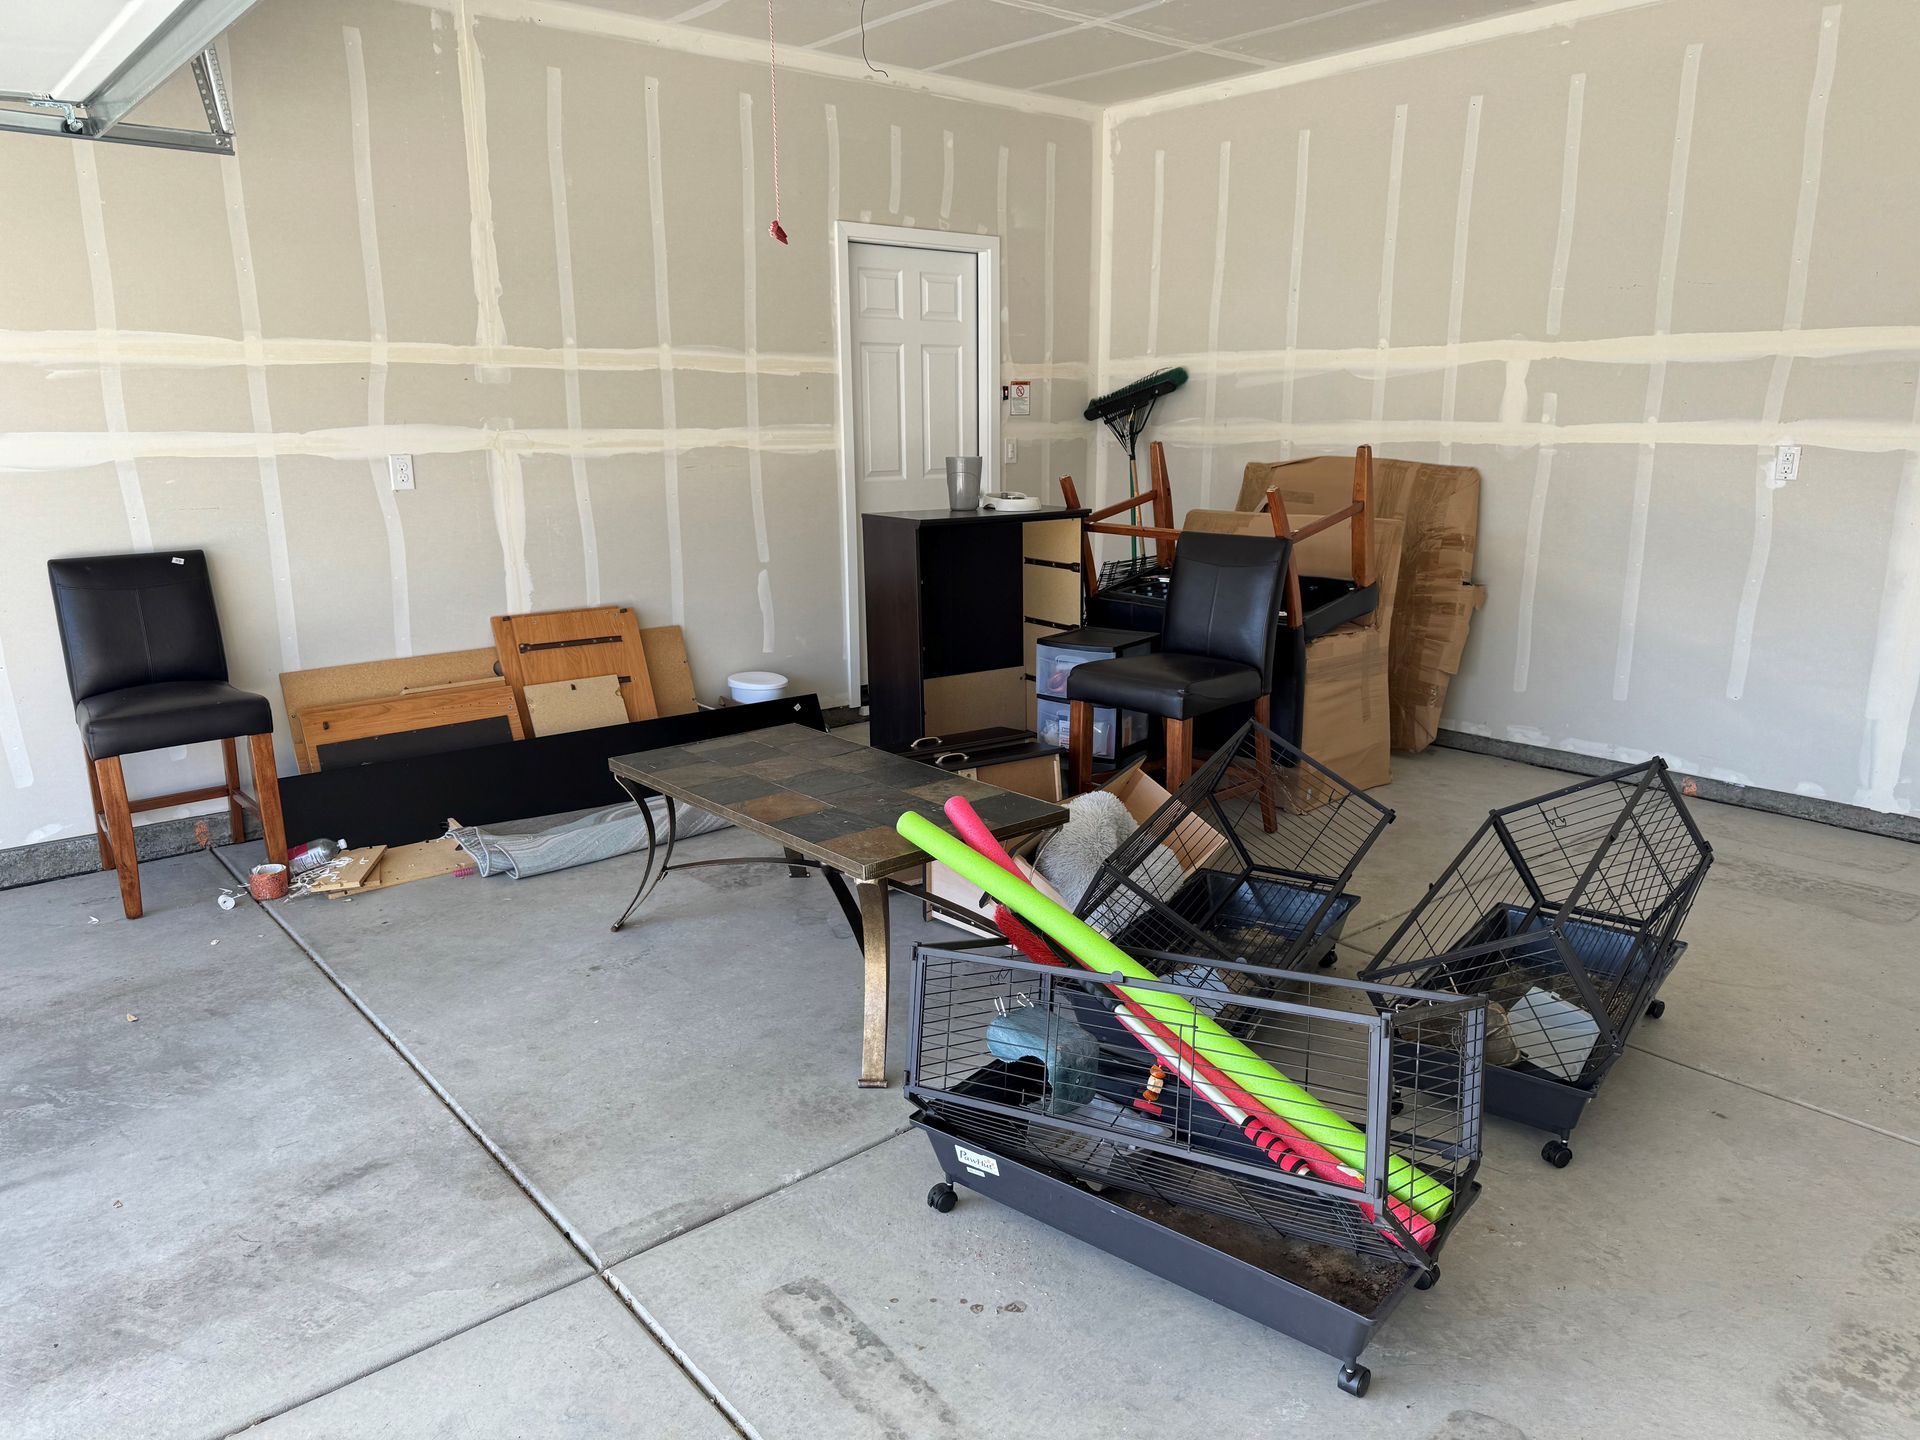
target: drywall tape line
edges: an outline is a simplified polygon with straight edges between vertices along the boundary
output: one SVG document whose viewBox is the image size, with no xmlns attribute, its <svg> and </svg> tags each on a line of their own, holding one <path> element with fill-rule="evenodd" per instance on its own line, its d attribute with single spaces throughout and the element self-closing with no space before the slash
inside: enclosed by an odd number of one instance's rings
<svg viewBox="0 0 1920 1440">
<path fill-rule="evenodd" d="M 1461 339 L 1471 210 L 1484 99 L 1483 95 L 1474 95 L 1469 99 L 1457 198 L 1447 328 L 1447 346 L 1450 358 L 1443 377 L 1442 420 L 1450 423 L 1456 415 L 1458 379 L 1458 350 Z M 1451 446 L 1443 443 L 1441 450 L 1443 463 L 1451 463 Z"/>
<path fill-rule="evenodd" d="M 237 156 L 227 155 L 219 160 L 242 332 L 250 353 L 245 370 L 251 420 L 257 435 L 265 437 L 274 433 L 265 367 L 258 361 L 258 345 L 263 329 L 240 164 Z M 256 454 L 267 551 L 283 672 L 300 669 L 296 608 L 291 577 L 290 550 L 277 453 L 265 445 Z"/>
<path fill-rule="evenodd" d="M 1462 342 L 1457 356 L 1460 364 L 1567 361 L 1598 365 L 1643 366 L 1658 363 L 1717 363 L 1767 360 L 1783 354 L 1798 359 L 1904 359 L 1920 356 L 1920 326 L 1863 326 L 1785 331 L 1699 332 L 1628 335 L 1582 340 L 1537 341 L 1514 339 Z M 1161 355 L 1158 363 L 1181 365 L 1197 375 L 1211 366 L 1224 374 L 1282 379 L 1290 364 L 1297 373 L 1347 373 L 1364 376 L 1378 365 L 1398 374 L 1441 370 L 1450 357 L 1444 344 L 1389 347 L 1384 353 L 1376 347 L 1241 351 L 1212 356 L 1202 353 Z M 1115 367 L 1137 367 L 1148 362 L 1149 356 L 1115 357 Z"/>
<path fill-rule="evenodd" d="M 555 268 L 565 366 L 563 378 L 568 428 L 578 430 L 583 424 L 578 358 L 578 334 L 564 144 L 563 80 L 558 66 L 546 68 L 546 116 L 549 183 L 555 250 Z M 584 590 L 588 606 L 599 605 L 602 592 L 596 523 L 585 456 L 576 454 L 568 458 L 581 536 Z"/>
<path fill-rule="evenodd" d="M 1158 354 L 1158 346 L 1165 211 L 1165 149 L 1156 149 L 1154 153 L 1152 219 L 1148 285 L 1148 312 L 1146 342 L 1146 353 L 1150 359 Z"/>
<path fill-rule="evenodd" d="M 1010 245 L 1011 233 L 1009 198 L 1010 148 L 1003 145 L 998 148 L 996 183 L 996 214 L 997 232 L 1004 245 Z M 1004 274 L 998 278 L 1000 305 L 999 315 L 1000 351 L 999 359 L 1004 366 L 1011 358 L 1011 327 L 1008 300 L 1009 291 Z"/>
<path fill-rule="evenodd" d="M 1697 43 L 1687 46 L 1683 60 L 1656 300 L 1655 334 L 1670 332 L 1702 47 Z M 1612 692 L 1614 700 L 1622 702 L 1628 698 L 1651 505 L 1656 442 L 1650 439 L 1643 444 L 1637 457 Z M 1644 410 L 1649 425 L 1657 428 L 1664 398 L 1666 363 L 1658 360 L 1649 369 Z"/>
<path fill-rule="evenodd" d="M 1385 213 L 1381 274 L 1376 315 L 1379 351 L 1385 352 L 1390 344 L 1404 160 L 1408 104 L 1396 105 L 1391 147 Z M 1377 426 L 1384 418 L 1387 370 L 1382 366 L 1376 366 L 1373 377 L 1371 418 Z"/>
<path fill-rule="evenodd" d="M 901 210 L 902 170 L 902 131 L 898 124 L 890 125 L 889 152 L 890 175 L 888 199 L 889 214 L 899 215 Z"/>
<path fill-rule="evenodd" d="M 1283 425 L 1291 427 L 1294 417 L 1295 386 L 1307 208 L 1309 186 L 1311 130 L 1303 127 L 1297 134 L 1294 197 L 1285 326 L 1284 368 L 1282 378 L 1281 417 Z M 1283 441 L 1282 461 L 1292 459 L 1293 441 L 1288 438 Z"/>
<path fill-rule="evenodd" d="M 662 427 L 671 440 L 663 455 L 663 485 L 667 524 L 667 539 L 672 624 L 684 625 L 685 595 L 677 445 L 677 417 L 671 333 L 668 254 L 664 196 L 663 151 L 658 77 L 647 76 L 644 85 L 648 165 L 649 207 L 657 336 L 662 359 L 659 372 L 662 398 Z"/>
<path fill-rule="evenodd" d="M 1544 333 L 1551 338 L 1560 335 L 1576 212 L 1586 76 L 1583 72 L 1572 75 L 1569 82 L 1559 213 Z"/>
<path fill-rule="evenodd" d="M 1850 419 L 1792 422 L 1769 428 L 1758 420 L 1669 421 L 1653 424 L 1638 422 L 1593 422 L 1545 427 L 1536 422 L 1513 424 L 1497 421 L 1456 420 L 1450 427 L 1434 419 L 1388 420 L 1377 426 L 1366 420 L 1295 423 L 1290 432 L 1299 444 L 1338 444 L 1350 449 L 1373 433 L 1382 443 L 1442 443 L 1499 447 L 1528 447 L 1536 444 L 1626 446 L 1648 445 L 1752 449 L 1784 443 L 1799 443 L 1809 448 L 1873 454 L 1902 452 L 1920 443 L 1920 427 L 1905 419 L 1897 422 Z M 1182 444 L 1263 444 L 1280 441 L 1289 431 L 1276 421 L 1261 419 L 1222 419 L 1209 428 L 1197 416 L 1155 424 L 1157 432 Z M 0 469 L 8 457 L 39 456 L 44 436 L 0 437 Z"/>
<path fill-rule="evenodd" d="M 1920 684 L 1920 448 L 1919 444 L 1905 456 L 1893 511 L 1888 554 L 1864 709 L 1864 728 L 1859 768 L 1861 784 L 1854 803 L 1876 810 L 1912 813 L 1916 807 L 1915 797 L 1897 798 L 1895 792 L 1902 779 Z M 1920 432 L 1920 386 L 1917 382 L 1913 421 Z"/>
<path fill-rule="evenodd" d="M 1219 148 L 1217 179 L 1217 202 L 1211 286 L 1208 317 L 1208 351 L 1215 352 L 1219 347 L 1227 257 L 1232 145 L 1231 140 L 1221 140 Z M 1202 452 L 1201 493 L 1206 504 L 1213 504 L 1214 447 L 1206 447 Z M 1205 380 L 1204 416 L 1208 424 L 1214 423 L 1217 415 L 1218 376 L 1210 373 Z"/>
<path fill-rule="evenodd" d="M 33 473 L 108 464 L 118 458 L 255 459 L 264 451 L 281 457 L 302 456 L 357 462 L 393 454 L 459 455 L 498 450 L 523 455 L 672 455 L 679 451 L 752 448 L 756 442 L 744 427 L 570 430 L 563 426 L 505 430 L 484 426 L 390 424 L 378 430 L 363 426 L 279 433 L 191 431 L 104 433 L 90 431 L 0 432 L 0 472 Z M 812 454 L 835 449 L 834 425 L 819 423 L 762 428 L 757 447 L 771 453 Z M 1905 448 L 1904 442 L 1878 448 Z"/>
<path fill-rule="evenodd" d="M 940 228 L 950 228 L 955 179 L 955 145 L 953 131 L 943 129 L 943 176 L 940 207 Z"/>
<path fill-rule="evenodd" d="M 371 124 L 362 35 L 355 26 L 342 27 L 348 77 L 356 206 L 372 351 L 368 372 L 367 416 L 369 429 L 382 430 L 386 423 L 388 321 L 379 246 L 371 154 Z M 411 655 L 410 588 L 403 525 L 387 465 L 377 457 L 368 459 L 369 478 L 382 519 L 386 539 L 395 655 Z"/>
<path fill-rule="evenodd" d="M 827 143 L 827 217 L 830 229 L 840 218 L 841 172 L 840 138 L 836 105 L 829 103 L 824 106 Z"/>
<path fill-rule="evenodd" d="M 478 51 L 470 0 L 452 0 L 456 57 L 463 124 L 470 211 L 469 242 L 477 310 L 476 344 L 491 357 L 506 340 L 501 306 L 502 283 L 491 197 L 484 72 Z M 505 370 L 491 360 L 475 367 L 475 378 L 483 383 L 502 383 L 508 378 Z"/>
<path fill-rule="evenodd" d="M 1538 447 L 1525 544 L 1522 582 L 1519 598 L 1513 683 L 1514 692 L 1524 692 L 1528 686 L 1534 610 L 1545 518 L 1555 446 L 1548 442 Z M 1543 396 L 1541 422 L 1544 428 L 1553 426 L 1557 416 L 1557 393 L 1549 392 Z"/>
<path fill-rule="evenodd" d="M 1094 367 L 1091 389 L 1097 394 L 1109 392 L 1112 373 L 1113 294 L 1115 286 L 1108 282 L 1113 274 L 1115 226 L 1115 130 L 1104 111 L 1096 129 L 1099 157 L 1094 179 L 1098 190 L 1097 205 L 1098 222 L 1095 226 L 1089 278 L 1091 333 L 1089 354 Z M 1110 448 L 1096 437 L 1089 442 L 1089 459 L 1092 470 L 1094 505 L 1104 503 L 1109 493 Z"/>
<path fill-rule="evenodd" d="M 752 95 L 742 92 L 739 96 L 741 168 L 741 199 L 743 226 L 743 335 L 746 354 L 753 357 L 758 345 L 757 249 L 760 231 L 757 224 L 755 151 Z M 763 650 L 771 654 L 773 630 L 772 598 L 768 570 L 770 551 L 765 504 L 762 453 L 758 443 L 761 422 L 759 378 L 750 358 L 745 388 L 747 429 L 750 439 L 748 450 L 749 492 L 759 570 L 755 588 L 763 619 Z"/>
<path fill-rule="evenodd" d="M 1054 417 L 1056 331 L 1055 324 L 1057 239 L 1057 142 L 1049 140 L 1045 148 L 1045 200 L 1043 242 L 1043 359 L 1040 377 L 1043 397 L 1042 418 L 1051 425 Z M 1051 436 L 1044 440 L 1040 481 L 1037 491 L 1043 499 L 1052 498 L 1052 487 L 1057 479 L 1053 471 Z"/>
<path fill-rule="evenodd" d="M 505 598 L 509 613 L 525 613 L 533 607 L 533 584 L 527 553 L 527 523 L 525 489 L 520 455 L 501 449 L 491 449 L 485 453 L 493 512 L 502 554 Z"/>
<path fill-rule="evenodd" d="M 109 330 L 44 332 L 0 331 L 0 361 L 61 366 L 101 364 L 110 357 L 124 367 L 137 365 L 159 368 L 230 368 L 249 363 L 248 346 L 233 337 Z M 358 341 L 338 339 L 286 337 L 261 340 L 257 360 L 267 366 L 365 365 L 375 363 L 427 366 L 493 365 L 511 369 L 564 370 L 569 360 L 564 348 L 508 345 L 486 352 L 477 346 L 413 341 Z M 635 372 L 658 370 L 663 360 L 657 347 L 579 347 L 572 358 L 580 370 Z M 675 350 L 676 368 L 737 375 L 745 373 L 745 353 L 729 347 L 687 346 Z M 762 351 L 755 359 L 759 373 L 801 376 L 837 373 L 833 355 Z"/>
<path fill-rule="evenodd" d="M 1796 331 L 1804 319 L 1809 263 L 1822 176 L 1826 119 L 1836 65 L 1842 6 L 1835 4 L 1824 7 L 1815 68 L 1803 131 L 1803 160 L 1789 270 L 1783 330 Z M 1750 665 L 1753 637 L 1771 551 L 1776 491 L 1783 483 L 1775 473 L 1775 455 L 1764 448 L 1755 453 L 1754 520 L 1748 567 L 1737 612 L 1726 693 L 1730 700 L 1742 699 Z M 1773 358 L 1763 417 L 1770 425 L 1779 423 L 1793 362 L 1789 355 Z"/>
<path fill-rule="evenodd" d="M 0 754 L 4 754 L 11 783 L 16 790 L 25 790 L 35 782 L 16 697 L 12 687 L 3 646 L 0 646 Z"/>
<path fill-rule="evenodd" d="M 91 145 L 79 144 L 72 147 L 83 232 L 86 245 L 94 316 L 100 339 L 99 362 L 103 407 L 110 435 L 125 436 L 129 428 L 118 350 L 116 309 L 110 260 L 105 233 L 103 204 Z M 132 547 L 138 550 L 152 550 L 153 541 L 137 466 L 132 458 L 115 453 L 108 457 L 115 468 Z"/>
</svg>

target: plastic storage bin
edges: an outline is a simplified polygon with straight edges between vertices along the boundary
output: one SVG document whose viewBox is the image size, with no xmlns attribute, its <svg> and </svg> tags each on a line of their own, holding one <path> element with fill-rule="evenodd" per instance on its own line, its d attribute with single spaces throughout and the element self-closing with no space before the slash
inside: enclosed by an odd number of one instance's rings
<svg viewBox="0 0 1920 1440">
<path fill-rule="evenodd" d="M 1094 713 L 1094 755 L 1102 759 L 1113 759 L 1116 755 L 1115 733 L 1117 717 L 1120 749 L 1130 748 L 1142 742 L 1147 736 L 1147 718 L 1144 712 L 1130 711 L 1118 712 L 1110 707 L 1096 707 Z M 1036 703 L 1036 732 L 1044 743 L 1065 749 L 1069 742 L 1070 708 L 1069 702 L 1040 699 Z"/>
</svg>

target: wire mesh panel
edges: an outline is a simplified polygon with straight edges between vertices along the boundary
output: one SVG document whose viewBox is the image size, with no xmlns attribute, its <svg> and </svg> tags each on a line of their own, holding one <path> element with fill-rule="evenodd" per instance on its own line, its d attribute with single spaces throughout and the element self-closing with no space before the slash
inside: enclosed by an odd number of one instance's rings
<svg viewBox="0 0 1920 1440">
<path fill-rule="evenodd" d="M 1072 1177 L 1090 1189 L 1122 1191 L 1424 1270 L 1466 1204 L 1479 1156 L 1484 1005 L 1481 1001 L 1300 974 L 1274 974 L 1277 994 L 1244 1002 L 1254 1017 L 1236 1038 L 1213 1021 L 1220 995 L 1193 984 L 1127 981 L 1120 991 L 1086 972 L 1035 965 L 1004 949 L 917 949 L 909 1096 L 950 1132 L 991 1153 Z"/>
<path fill-rule="evenodd" d="M 1106 861 L 1077 907 L 1079 916 L 1129 950 L 1235 961 L 1258 967 L 1292 970 L 1311 958 L 1327 958 L 1358 898 L 1345 889 L 1360 860 L 1393 818 L 1392 812 L 1256 721 L 1247 723 Z M 1233 974 L 1221 972 L 1236 989 L 1243 988 Z"/>
<path fill-rule="evenodd" d="M 1488 1062 L 1590 1089 L 1623 1050 L 1627 1036 L 1684 949 L 1677 936 L 1712 860 L 1711 848 L 1702 838 L 1664 761 L 1657 759 L 1494 811 L 1362 974 L 1364 978 L 1488 998 Z"/>
</svg>

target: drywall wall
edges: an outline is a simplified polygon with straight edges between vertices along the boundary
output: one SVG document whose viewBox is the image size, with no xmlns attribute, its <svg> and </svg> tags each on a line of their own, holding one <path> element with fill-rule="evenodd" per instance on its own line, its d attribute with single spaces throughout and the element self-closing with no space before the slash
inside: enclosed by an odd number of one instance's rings
<svg viewBox="0 0 1920 1440">
<path fill-rule="evenodd" d="M 1474 465 L 1484 473 L 1479 574 L 1490 590 L 1444 723 L 1463 732 L 1625 760 L 1657 751 L 1702 776 L 1903 814 L 1920 808 L 1914 710 L 1920 663 L 1920 178 L 1909 153 L 1920 128 L 1920 9 L 1905 0 L 1580 0 L 1445 35 L 1107 112 L 1099 389 L 1174 362 L 1194 377 L 1161 411 L 1179 506 L 1231 505 L 1243 463 L 1374 445 L 1378 453 Z M 1804 446 L 1797 478 L 1774 473 L 1779 443 Z M 1103 446 L 1101 495 L 1114 498 L 1124 482 Z"/>
<path fill-rule="evenodd" d="M 1004 422 L 1023 449 L 1006 482 L 1029 489 L 1085 465 L 1094 129 L 1083 111 L 984 104 L 966 85 L 856 76 L 842 59 L 780 73 L 784 248 L 771 242 L 769 78 L 747 44 L 692 37 L 693 50 L 663 48 L 666 28 L 564 3 L 265 0 L 224 42 L 241 147 L 234 159 L 0 135 L 0 466 L 0 848 L 88 832 L 87 789 L 44 576 L 47 557 L 155 546 L 208 549 L 235 683 L 274 697 L 281 669 L 488 644 L 490 614 L 600 602 L 634 604 L 645 624 L 682 623 L 703 695 L 738 668 L 776 668 L 831 701 L 846 698 L 830 236 L 834 218 L 1004 237 L 1004 375 L 1039 379 L 1032 419 Z M 199 747 L 129 762 L 135 793 L 182 789 L 218 779 L 217 750 Z M 176 89 L 156 98 L 154 118 L 196 122 L 198 105 Z M 414 455 L 417 488 L 393 493 L 385 458 Z"/>
</svg>

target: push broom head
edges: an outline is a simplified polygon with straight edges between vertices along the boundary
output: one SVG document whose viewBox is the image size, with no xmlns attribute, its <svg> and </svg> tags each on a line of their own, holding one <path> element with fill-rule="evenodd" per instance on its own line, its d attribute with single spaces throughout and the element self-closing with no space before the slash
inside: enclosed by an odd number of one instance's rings
<svg viewBox="0 0 1920 1440">
<path fill-rule="evenodd" d="M 1184 368 L 1175 367 L 1157 372 L 1108 394 L 1092 399 L 1083 414 L 1086 420 L 1110 423 L 1114 418 L 1127 415 L 1151 404 L 1186 383 L 1189 375 Z"/>
</svg>

